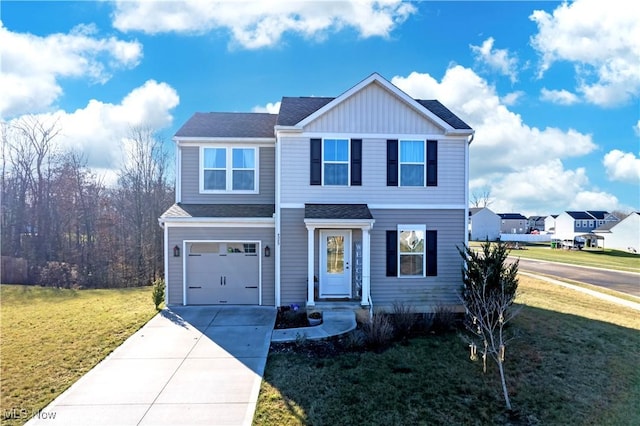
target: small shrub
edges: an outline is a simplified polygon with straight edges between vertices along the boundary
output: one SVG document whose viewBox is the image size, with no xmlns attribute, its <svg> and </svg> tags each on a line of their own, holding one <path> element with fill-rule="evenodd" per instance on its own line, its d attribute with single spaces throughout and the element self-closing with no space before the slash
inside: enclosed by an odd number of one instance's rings
<svg viewBox="0 0 640 426">
<path fill-rule="evenodd" d="M 396 338 L 405 340 L 409 337 L 417 320 L 416 315 L 411 305 L 407 305 L 402 302 L 394 302 L 393 307 L 393 311 L 391 316 L 391 320 Z"/>
<path fill-rule="evenodd" d="M 387 315 L 383 313 L 374 313 L 370 321 L 364 324 L 362 328 L 365 343 L 370 347 L 374 349 L 383 349 L 390 343 L 393 337 L 393 327 Z"/>
<path fill-rule="evenodd" d="M 433 314 L 432 330 L 437 333 L 445 333 L 454 330 L 456 326 L 456 322 L 457 318 L 456 314 L 452 308 L 448 306 L 444 305 L 438 305 L 435 309 L 434 316 Z"/>
<path fill-rule="evenodd" d="M 418 314 L 416 318 L 416 322 L 414 326 L 414 331 L 419 333 L 426 334 L 432 330 L 435 316 L 435 312 L 427 312 Z"/>
<path fill-rule="evenodd" d="M 63 288 L 71 288 L 75 286 L 75 279 L 78 273 L 74 270 L 73 266 L 67 263 L 51 261 L 45 263 L 39 270 L 38 283 L 43 286 Z"/>
<path fill-rule="evenodd" d="M 156 310 L 160 310 L 160 305 L 164 302 L 165 294 L 165 283 L 163 279 L 158 279 L 154 281 L 152 288 L 152 298 L 155 305 Z"/>
<path fill-rule="evenodd" d="M 357 329 L 350 332 L 343 337 L 343 344 L 346 349 L 353 350 L 357 350 L 362 349 L 365 345 L 365 338 L 364 333 L 361 329 Z"/>
</svg>

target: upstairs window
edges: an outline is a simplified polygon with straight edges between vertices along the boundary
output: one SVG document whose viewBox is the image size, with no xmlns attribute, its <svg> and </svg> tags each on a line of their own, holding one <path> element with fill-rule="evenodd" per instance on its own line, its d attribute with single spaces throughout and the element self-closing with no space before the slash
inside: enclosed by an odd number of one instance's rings
<svg viewBox="0 0 640 426">
<path fill-rule="evenodd" d="M 323 167 L 324 185 L 340 185 L 345 186 L 349 184 L 349 140 L 345 139 L 324 139 L 323 144 Z"/>
<path fill-rule="evenodd" d="M 400 150 L 400 165 L 399 169 L 400 173 L 400 186 L 425 186 L 425 146 L 424 141 L 416 140 L 399 140 Z"/>
<path fill-rule="evenodd" d="M 201 162 L 202 166 L 201 175 L 201 192 L 240 192 L 249 193 L 257 191 L 257 152 L 256 148 L 244 148 L 206 147 L 201 149 Z"/>
<path fill-rule="evenodd" d="M 391 139 L 387 141 L 387 186 L 400 186 L 411 187 L 438 186 L 438 141 L 434 140 L 403 140 Z"/>
</svg>

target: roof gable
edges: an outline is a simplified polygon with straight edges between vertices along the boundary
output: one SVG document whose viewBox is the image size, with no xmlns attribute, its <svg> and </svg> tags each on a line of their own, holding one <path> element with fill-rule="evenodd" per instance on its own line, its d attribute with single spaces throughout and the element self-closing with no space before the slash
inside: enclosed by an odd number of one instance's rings
<svg viewBox="0 0 640 426">
<path fill-rule="evenodd" d="M 278 125 L 303 128 L 336 110 L 353 108 L 353 104 L 360 102 L 374 103 L 374 108 L 371 109 L 366 127 L 370 129 L 372 124 L 393 120 L 397 121 L 398 117 L 390 117 L 394 112 L 401 111 L 404 120 L 410 117 L 417 121 L 429 122 L 430 130 L 438 129 L 438 133 L 470 135 L 474 132 L 467 124 L 436 100 L 415 100 L 375 72 L 370 76 L 336 98 L 282 98 L 280 114 L 283 116 L 278 118 Z M 393 110 L 388 109 L 391 104 L 396 105 Z M 380 104 L 385 104 L 386 108 L 380 108 Z M 376 114 L 379 117 L 369 117 Z"/>
</svg>

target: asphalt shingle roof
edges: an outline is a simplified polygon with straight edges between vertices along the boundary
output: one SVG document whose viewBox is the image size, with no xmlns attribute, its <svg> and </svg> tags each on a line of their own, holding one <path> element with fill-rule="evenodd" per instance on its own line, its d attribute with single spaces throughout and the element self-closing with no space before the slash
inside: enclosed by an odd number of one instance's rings
<svg viewBox="0 0 640 426">
<path fill-rule="evenodd" d="M 499 215 L 502 219 L 509 220 L 526 220 L 527 218 L 521 214 L 519 213 L 498 213 L 498 217 Z"/>
<path fill-rule="evenodd" d="M 590 214 L 585 211 L 567 211 L 565 212 L 573 218 L 573 219 L 582 220 L 592 220 L 594 219 Z"/>
<path fill-rule="evenodd" d="M 587 213 L 594 217 L 596 219 L 602 220 L 606 218 L 604 217 L 609 214 L 608 212 L 604 211 L 587 211 Z"/>
<path fill-rule="evenodd" d="M 373 219 L 371 212 L 366 204 L 305 204 L 305 219 Z"/>
<path fill-rule="evenodd" d="M 211 112 L 207 113 L 196 113 L 179 129 L 175 135 L 177 137 L 251 137 L 270 138 L 274 137 L 274 128 L 278 115 L 265 113 L 240 113 Z"/>
<path fill-rule="evenodd" d="M 184 204 L 178 203 L 170 207 L 167 211 L 162 214 L 161 218 L 204 218 L 208 217 L 213 218 L 272 218 L 275 211 L 275 204 Z"/>
<path fill-rule="evenodd" d="M 283 97 L 282 99 L 277 121 L 276 125 L 291 126 L 295 125 L 316 111 L 323 107 L 334 99 L 333 97 Z"/>
<path fill-rule="evenodd" d="M 416 101 L 444 121 L 456 129 L 470 129 L 472 128 L 437 100 L 422 100 L 416 99 Z"/>
</svg>

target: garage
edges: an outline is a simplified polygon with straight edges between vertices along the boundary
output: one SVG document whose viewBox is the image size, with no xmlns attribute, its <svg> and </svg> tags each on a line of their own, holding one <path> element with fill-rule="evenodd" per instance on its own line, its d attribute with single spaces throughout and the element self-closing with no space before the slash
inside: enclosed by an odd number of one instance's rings
<svg viewBox="0 0 640 426">
<path fill-rule="evenodd" d="M 260 242 L 237 242 L 229 241 L 219 242 L 187 242 L 185 248 L 187 253 L 186 260 L 186 276 L 185 280 L 186 294 L 186 305 L 218 305 L 222 304 L 237 305 L 255 305 L 260 304 Z"/>
</svg>

